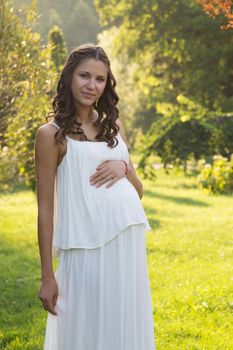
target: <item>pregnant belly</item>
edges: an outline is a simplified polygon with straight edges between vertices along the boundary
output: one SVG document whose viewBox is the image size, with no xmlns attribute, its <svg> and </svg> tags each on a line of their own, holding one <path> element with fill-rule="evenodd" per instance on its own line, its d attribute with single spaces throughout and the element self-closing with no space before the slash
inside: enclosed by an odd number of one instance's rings
<svg viewBox="0 0 233 350">
<path fill-rule="evenodd" d="M 104 187 L 108 184 L 107 183 L 97 188 L 94 186 L 92 186 L 94 194 L 98 197 L 101 198 L 109 197 L 109 199 L 114 200 L 125 200 L 124 199 L 139 200 L 140 202 L 140 198 L 135 188 L 131 183 L 126 177 L 123 177 L 111 186 L 107 188 Z"/>
</svg>

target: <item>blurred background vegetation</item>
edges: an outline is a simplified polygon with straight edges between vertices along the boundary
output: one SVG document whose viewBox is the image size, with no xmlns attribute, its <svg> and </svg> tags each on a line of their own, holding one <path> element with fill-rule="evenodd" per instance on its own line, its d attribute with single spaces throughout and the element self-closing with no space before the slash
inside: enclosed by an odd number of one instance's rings
<svg viewBox="0 0 233 350">
<path fill-rule="evenodd" d="M 152 180 L 156 178 L 156 163 L 161 164 L 168 172 L 171 167 L 182 167 L 186 175 L 190 170 L 193 175 L 203 174 L 200 183 L 211 191 L 215 191 L 232 193 L 233 185 L 232 162 L 231 157 L 233 150 L 233 43 L 232 28 L 221 29 L 227 19 L 222 12 L 214 16 L 206 15 L 204 5 L 205 1 L 183 0 L 127 1 L 104 0 L 36 1 L 17 0 L 13 2 L 1 0 L 0 5 L 1 26 L 0 30 L 1 52 L 0 65 L 1 79 L 0 149 L 0 184 L 2 190 L 9 190 L 21 185 L 26 185 L 35 190 L 34 151 L 35 134 L 39 126 L 45 123 L 45 116 L 51 109 L 51 102 L 55 92 L 58 75 L 70 51 L 84 42 L 94 42 L 102 46 L 110 58 L 112 69 L 117 79 L 117 91 L 120 97 L 119 107 L 120 115 L 125 127 L 131 151 L 141 155 L 138 160 L 138 171 L 142 176 Z M 222 157 L 222 162 L 226 164 L 223 178 L 220 171 L 214 171 L 214 156 Z M 211 179 L 220 186 L 209 185 L 207 168 L 212 168 Z"/>
</svg>

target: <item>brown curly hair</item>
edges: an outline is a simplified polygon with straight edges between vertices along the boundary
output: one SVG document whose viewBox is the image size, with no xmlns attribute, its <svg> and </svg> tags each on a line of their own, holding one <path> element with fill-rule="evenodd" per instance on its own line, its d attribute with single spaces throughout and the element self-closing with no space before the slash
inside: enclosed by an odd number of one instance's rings
<svg viewBox="0 0 233 350">
<path fill-rule="evenodd" d="M 111 148 L 115 147 L 118 143 L 116 136 L 119 130 L 119 126 L 115 123 L 120 112 L 116 106 L 119 100 L 119 98 L 115 90 L 116 80 L 110 68 L 110 62 L 105 52 L 101 47 L 91 43 L 86 43 L 73 50 L 69 56 L 61 72 L 57 87 L 57 93 L 52 102 L 53 111 L 48 113 L 46 117 L 46 123 L 52 116 L 60 128 L 55 135 L 56 142 L 63 142 L 65 136 L 71 132 L 73 126 L 76 125 L 78 129 L 77 132 L 81 132 L 87 141 L 85 133 L 81 127 L 81 123 L 77 122 L 75 118 L 75 111 L 71 86 L 72 74 L 76 67 L 85 59 L 92 58 L 102 61 L 108 69 L 107 79 L 105 88 L 97 103 L 93 104 L 93 109 L 97 110 L 98 116 L 97 120 L 92 123 L 98 127 L 99 132 L 95 138 L 99 141 L 106 141 Z M 114 146 L 114 139 L 116 140 L 116 144 Z"/>
</svg>

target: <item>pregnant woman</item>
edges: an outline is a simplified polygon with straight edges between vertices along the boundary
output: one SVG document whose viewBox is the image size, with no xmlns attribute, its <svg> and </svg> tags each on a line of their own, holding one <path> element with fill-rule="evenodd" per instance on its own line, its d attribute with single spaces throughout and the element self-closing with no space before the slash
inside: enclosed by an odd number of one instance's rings
<svg viewBox="0 0 233 350">
<path fill-rule="evenodd" d="M 48 312 L 44 345 L 44 350 L 155 350 L 152 304 L 147 267 L 145 233 L 151 229 L 140 200 L 143 194 L 143 186 L 138 178 L 129 155 L 125 133 L 120 122 L 116 105 L 119 99 L 115 91 L 116 81 L 111 71 L 109 59 L 102 48 L 93 44 L 85 44 L 73 50 L 64 66 L 58 82 L 57 93 L 53 101 L 53 110 L 46 118 L 46 123 L 38 129 L 35 142 L 35 160 L 37 183 L 38 221 L 38 239 L 41 263 L 42 280 L 38 295 L 44 307 Z M 52 259 L 55 255 L 59 256 L 58 268 L 53 272 Z"/>
</svg>

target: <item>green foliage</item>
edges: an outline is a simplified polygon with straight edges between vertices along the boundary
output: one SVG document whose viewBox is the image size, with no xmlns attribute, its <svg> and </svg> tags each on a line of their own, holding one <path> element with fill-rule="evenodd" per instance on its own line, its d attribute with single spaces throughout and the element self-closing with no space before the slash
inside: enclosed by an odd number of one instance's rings
<svg viewBox="0 0 233 350">
<path fill-rule="evenodd" d="M 69 51 L 87 41 L 95 42 L 98 31 L 99 33 L 100 27 L 97 15 L 92 0 L 63 1 L 47 0 L 37 0 L 37 10 L 40 15 L 34 29 L 35 31 L 39 32 L 45 45 L 47 44 L 47 39 L 49 31 L 55 26 L 58 26 L 62 31 Z M 14 0 L 14 8 L 25 7 L 25 3 L 30 4 L 32 0 Z"/>
<path fill-rule="evenodd" d="M 183 164 L 185 169 L 187 161 L 192 155 L 195 160 L 201 159 L 200 157 L 208 153 L 209 149 L 208 144 L 211 134 L 205 127 L 202 123 L 194 119 L 187 121 L 183 122 L 179 122 L 172 126 L 161 138 L 156 140 L 156 144 L 154 147 L 155 150 L 160 157 L 165 166 L 169 163 L 175 164 L 177 160 L 177 162 Z"/>
<path fill-rule="evenodd" d="M 40 34 L 32 32 L 31 26 L 36 20 L 37 16 L 33 8 L 28 8 L 24 15 L 32 21 L 24 25 L 20 16 L 15 13 L 10 2 L 4 1 L 0 4 L 2 22 L 1 25 L 1 38 L 0 83 L 0 92 L 1 116 L 0 121 L 1 159 L 0 167 L 1 179 L 1 188 L 10 189 L 20 182 L 26 183 L 35 189 L 34 148 L 34 141 L 37 128 L 45 122 L 45 115 L 47 114 L 51 98 L 54 93 L 55 79 L 55 71 L 52 63 L 50 59 L 50 49 L 40 43 Z"/>
<path fill-rule="evenodd" d="M 198 176 L 198 181 L 200 185 L 210 193 L 214 193 L 233 194 L 233 153 L 229 162 L 226 158 L 220 155 L 215 155 L 213 158 L 213 163 L 212 165 L 208 163 L 204 160 L 200 160 L 199 165 L 200 174 Z"/>
<path fill-rule="evenodd" d="M 177 166 L 182 165 L 186 173 L 187 167 L 187 162 L 192 159 L 197 160 L 203 157 L 210 157 L 218 153 L 229 158 L 233 151 L 233 118 L 232 114 L 216 116 L 214 112 L 210 112 L 198 104 L 181 95 L 177 97 L 177 104 L 174 109 L 170 103 L 157 103 L 157 111 L 162 115 L 157 116 L 157 120 L 152 124 L 150 129 L 146 135 L 147 145 L 146 149 L 142 153 L 142 158 L 139 163 L 139 168 L 143 175 L 149 165 L 149 157 L 155 154 L 158 155 L 166 168 L 169 163 Z"/>
<path fill-rule="evenodd" d="M 211 153 L 212 155 L 216 154 L 220 154 L 230 160 L 231 155 L 233 152 L 233 115 L 227 114 L 229 115 L 224 115 L 220 117 L 211 118 L 207 120 L 206 121 L 206 126 L 210 129 L 212 134 L 211 139 L 211 148 L 212 152 Z"/>
<path fill-rule="evenodd" d="M 9 160 L 9 150 L 8 146 L 4 145 L 6 146 L 1 146 L 0 159 L 0 185 L 1 191 L 6 191 L 13 188 L 17 186 L 17 185 L 21 180 L 19 177 L 19 171 L 17 161 L 17 157 L 13 157 Z"/>
<path fill-rule="evenodd" d="M 68 52 L 64 41 L 63 34 L 61 30 L 58 26 L 54 26 L 50 31 L 48 35 L 48 42 L 51 47 L 51 58 L 55 65 L 57 72 L 60 72 L 62 67 L 64 64 L 66 60 Z"/>
<path fill-rule="evenodd" d="M 123 113 L 124 118 L 133 120 L 129 134 L 134 133 L 134 129 L 141 127 L 147 136 L 147 147 L 140 163 L 145 169 L 145 161 L 154 149 L 152 145 L 159 139 L 163 138 L 162 146 L 164 158 L 168 161 L 173 161 L 176 157 L 175 153 L 179 153 L 179 158 L 185 160 L 192 153 L 201 153 L 197 148 L 203 149 L 204 143 L 197 145 L 200 139 L 196 132 L 191 136 L 194 149 L 190 150 L 191 141 L 185 132 L 185 140 L 189 142 L 188 150 L 182 139 L 175 141 L 175 135 L 167 137 L 168 129 L 173 128 L 174 123 L 178 123 L 179 131 L 189 124 L 188 120 L 203 120 L 205 132 L 217 136 L 218 153 L 227 154 L 232 147 L 232 132 L 227 126 L 226 131 L 229 135 L 227 145 L 223 124 L 220 132 L 207 120 L 215 118 L 221 120 L 222 116 L 232 115 L 233 107 L 233 72 L 232 68 L 233 46 L 233 37 L 231 31 L 223 31 L 219 29 L 219 21 L 208 18 L 193 0 L 164 0 L 131 2 L 124 0 L 119 1 L 111 0 L 94 0 L 102 23 L 111 27 L 110 36 L 113 28 L 112 45 L 115 53 L 122 63 L 121 84 L 127 86 L 129 93 L 125 92 L 122 98 L 125 106 L 132 105 L 130 118 L 127 113 Z M 215 147 L 214 136 L 211 141 L 212 152 Z M 207 147 L 205 156 L 209 155 Z M 183 139 L 183 131 L 179 136 Z M 198 138 L 194 140 L 195 133 Z M 128 106 L 124 110 L 129 111 Z M 132 66 L 137 68 L 132 70 Z"/>
<path fill-rule="evenodd" d="M 222 109 L 226 112 L 232 110 L 233 101 L 232 94 L 232 76 L 230 72 L 232 67 L 233 39 L 230 31 L 219 31 L 219 23 L 206 17 L 198 5 L 194 1 L 162 0 L 130 3 L 124 0 L 116 2 L 111 1 L 95 0 L 101 21 L 106 21 L 109 25 L 117 23 L 119 27 L 119 33 L 114 42 L 116 49 L 119 53 L 123 50 L 128 52 L 129 60 L 143 64 L 146 58 L 151 56 L 151 63 L 149 69 L 145 73 L 148 78 L 158 79 L 157 87 L 150 94 L 151 98 L 157 96 L 157 101 L 174 103 L 177 95 L 183 95 L 210 109 Z M 116 8 L 120 8 L 119 12 Z"/>
</svg>

